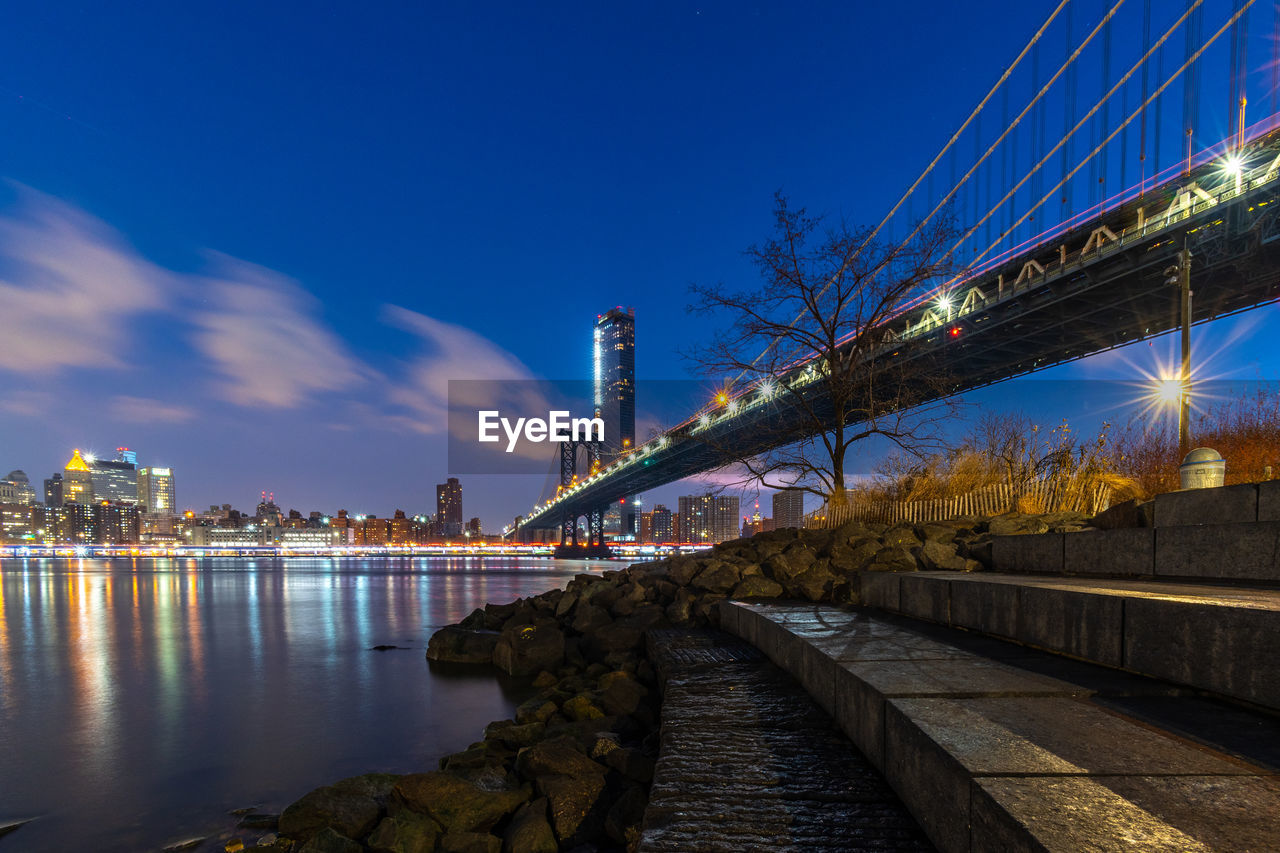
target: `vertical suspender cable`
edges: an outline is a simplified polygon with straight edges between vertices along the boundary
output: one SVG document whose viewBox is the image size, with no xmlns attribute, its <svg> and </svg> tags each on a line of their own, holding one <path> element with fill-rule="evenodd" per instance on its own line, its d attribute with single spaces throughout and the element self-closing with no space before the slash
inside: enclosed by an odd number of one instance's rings
<svg viewBox="0 0 1280 853">
<path fill-rule="evenodd" d="M 1076 103 L 1076 71 L 1074 64 L 1068 69 L 1064 92 L 1064 130 L 1073 125 Z M 1065 221 L 1070 218 L 1069 186 L 1063 185 L 1061 220 Z M 1072 10 L 1068 8 L 1066 24 L 1067 51 L 1069 56 L 1073 37 L 1073 19 Z M 1062 149 L 1061 164 L 1061 171 L 1064 176 L 1068 169 L 1069 152 L 1073 146 L 1069 144 Z"/>
<path fill-rule="evenodd" d="M 1110 87 L 1112 42 L 1112 25 L 1108 20 L 1103 36 L 1103 56 L 1100 95 L 1104 96 Z M 1108 153 L 1105 147 L 1100 156 L 1097 171 L 1097 179 L 1094 183 L 1093 190 L 1096 196 L 1096 204 L 1100 206 L 1106 197 L 1105 190 L 1108 162 Z M 1100 122 L 1094 126 L 1099 130 L 1095 136 L 1095 142 L 1109 127 L 1109 112 L 1110 102 L 1108 98 L 1104 103 Z"/>
<path fill-rule="evenodd" d="M 1179 153 L 1184 163 L 1183 176 L 1189 178 L 1194 127 L 1194 120 L 1192 114 L 1197 91 L 1195 70 L 1191 68 L 1184 78 L 1182 125 L 1184 136 L 1182 149 Z M 1185 32 L 1184 62 L 1196 48 L 1197 36 L 1195 24 L 1196 20 L 1194 10 Z M 1191 0 L 1187 0 L 1189 10 Z"/>
<path fill-rule="evenodd" d="M 1142 73 L 1142 100 L 1144 104 L 1141 111 L 1139 151 L 1140 177 L 1140 198 L 1145 197 L 1147 141 L 1147 121 L 1145 104 L 1149 94 L 1149 70 L 1150 64 L 1149 59 L 1144 61 Z M 1145 53 L 1150 51 L 1150 34 L 1151 0 L 1145 0 L 1144 7 L 1143 40 Z"/>
<path fill-rule="evenodd" d="M 1227 100 L 1227 138 L 1234 141 L 1238 131 L 1236 123 L 1239 49 L 1240 33 L 1240 24 L 1238 20 L 1232 27 L 1230 36 L 1229 77 Z M 1239 0 L 1235 0 L 1233 11 L 1239 11 Z"/>
<path fill-rule="evenodd" d="M 1245 109 L 1247 101 L 1247 83 L 1248 65 L 1247 58 L 1249 11 L 1247 7 L 1240 19 L 1240 40 L 1239 57 L 1237 62 L 1238 76 L 1237 92 L 1238 98 L 1239 115 L 1237 123 L 1238 133 L 1237 149 L 1242 149 L 1245 141 Z"/>
</svg>

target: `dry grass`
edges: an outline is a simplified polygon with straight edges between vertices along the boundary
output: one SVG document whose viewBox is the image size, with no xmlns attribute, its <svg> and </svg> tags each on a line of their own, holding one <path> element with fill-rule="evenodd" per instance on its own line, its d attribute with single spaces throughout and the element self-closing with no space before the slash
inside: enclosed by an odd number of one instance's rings
<svg viewBox="0 0 1280 853">
<path fill-rule="evenodd" d="M 1280 474 L 1280 388 L 1263 384 L 1253 392 L 1211 405 L 1192 417 L 1191 432 L 1193 446 L 1214 448 L 1227 460 L 1226 484 L 1255 482 Z M 1113 447 L 1114 467 L 1136 481 L 1145 496 L 1180 489 L 1179 465 L 1181 461 L 1178 451 L 1175 427 L 1162 417 L 1158 426 L 1146 420 L 1131 421 L 1117 437 Z"/>
<path fill-rule="evenodd" d="M 895 454 L 878 467 L 873 484 L 866 492 L 867 498 L 897 501 L 911 501 L 954 498 L 996 483 L 1007 483 L 1014 487 L 1012 509 L 1022 512 L 1046 512 L 1090 506 L 1100 488 L 1109 487 L 1114 500 L 1123 500 L 1139 494 L 1139 484 L 1116 468 L 1109 427 L 1106 423 L 1095 438 L 1085 441 L 1077 439 L 1066 421 L 1046 431 L 1022 415 L 986 415 L 958 447 L 920 459 Z"/>
</svg>

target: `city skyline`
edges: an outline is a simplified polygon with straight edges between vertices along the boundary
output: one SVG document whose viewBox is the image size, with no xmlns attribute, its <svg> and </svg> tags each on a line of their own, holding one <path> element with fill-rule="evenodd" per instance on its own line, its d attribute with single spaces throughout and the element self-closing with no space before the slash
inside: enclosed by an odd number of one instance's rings
<svg viewBox="0 0 1280 853">
<path fill-rule="evenodd" d="M 599 9 L 349 9 L 341 33 L 299 6 L 241 7 L 241 15 L 186 8 L 95 10 L 53 3 L 18 10 L 0 41 L 0 113 L 13 131 L 0 138 L 0 293 L 8 309 L 0 319 L 0 470 L 22 469 L 38 484 L 76 447 L 105 456 L 122 443 L 146 449 L 146 461 L 179 471 L 182 506 L 244 502 L 266 485 L 299 508 L 430 509 L 430 485 L 446 478 L 445 391 L 449 379 L 591 379 L 588 325 L 614 305 L 635 306 L 637 322 L 636 382 L 689 376 L 679 350 L 715 323 L 684 310 L 689 282 L 759 283 L 742 250 L 767 235 L 772 194 L 779 189 L 810 210 L 863 223 L 878 221 L 1004 69 L 1005 50 L 949 59 L 958 38 L 1019 42 L 1040 22 L 1041 9 L 1001 1 L 986 16 L 950 6 L 763 8 L 746 15 L 730 4 L 606 12 Z M 1195 330 L 1196 346 L 1216 376 L 1275 379 L 1280 343 L 1267 332 L 1278 312 L 1270 306 Z M 544 489 L 542 476 L 468 476 L 468 492 L 491 530 L 526 512 Z M 1045 379 L 1136 378 L 1170 358 L 1159 340 L 1052 370 Z M 917 61 L 905 65 L 889 42 L 847 51 L 850 33 L 910 28 Z M 1224 89 L 1202 114 L 1196 141 L 1220 140 L 1230 126 Z M 699 486 L 685 483 L 642 495 L 646 505 L 667 503 Z M 888 63 L 899 68 L 895 87 L 865 87 Z M 639 408 L 637 438 L 656 424 Z M 1168 167 L 1178 146 L 1166 145 L 1160 167 Z M 447 81 L 466 79 L 465 97 Z M 985 396 L 1016 405 L 1015 394 Z M 867 474 L 874 451 L 859 456 Z"/>
</svg>

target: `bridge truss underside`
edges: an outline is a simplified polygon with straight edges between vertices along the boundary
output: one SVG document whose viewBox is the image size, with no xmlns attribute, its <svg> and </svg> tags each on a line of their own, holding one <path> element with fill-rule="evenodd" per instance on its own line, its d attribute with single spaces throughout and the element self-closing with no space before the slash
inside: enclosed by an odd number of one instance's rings
<svg viewBox="0 0 1280 853">
<path fill-rule="evenodd" d="M 953 395 L 1165 333 L 1179 325 L 1179 292 L 1167 273 L 1185 244 L 1192 253 L 1193 322 L 1201 323 L 1280 299 L 1280 180 L 1272 179 L 1220 203 L 1187 210 L 1175 224 L 1151 228 L 1152 233 L 1118 241 L 1062 267 L 1056 275 L 1033 276 L 972 302 L 968 311 L 925 332 L 912 334 L 870 356 L 874 371 L 898 370 L 914 361 L 921 370 L 938 364 L 947 380 L 931 399 Z M 562 518 L 587 515 L 595 508 L 718 467 L 739 458 L 804 439 L 813 433 L 813 419 L 787 392 L 698 430 L 687 426 L 669 434 L 667 443 L 622 471 L 592 480 L 565 498 L 526 517 L 520 525 L 523 530 L 559 527 Z M 1059 238 L 1064 245 L 1084 245 L 1089 235 L 1108 223 L 1117 234 L 1134 214 L 1135 201 Z M 1183 190 L 1170 186 L 1148 192 L 1145 201 L 1157 209 Z M 813 382 L 806 403 L 821 411 L 824 382 Z"/>
</svg>

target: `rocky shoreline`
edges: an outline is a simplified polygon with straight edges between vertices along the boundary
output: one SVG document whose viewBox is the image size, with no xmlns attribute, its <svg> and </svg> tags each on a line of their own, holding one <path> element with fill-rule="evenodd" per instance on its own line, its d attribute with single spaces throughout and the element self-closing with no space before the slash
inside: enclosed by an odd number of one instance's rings
<svg viewBox="0 0 1280 853">
<path fill-rule="evenodd" d="M 537 693 L 517 708 L 514 719 L 492 722 L 469 749 L 443 757 L 436 771 L 403 775 L 372 774 L 350 778 L 312 791 L 282 811 L 274 831 L 250 841 L 233 838 L 225 849 L 301 853 L 522 853 L 635 851 L 658 750 L 660 700 L 656 675 L 644 651 L 645 632 L 652 628 L 717 626 L 717 602 L 727 598 L 783 598 L 857 605 L 856 573 L 871 571 L 979 571 L 991 566 L 991 540 L 997 535 L 1081 530 L 1091 523 L 1082 514 L 1061 512 L 893 525 L 851 523 L 829 530 L 779 530 L 721 544 L 704 552 L 574 578 L 566 588 L 476 610 L 460 623 L 440 629 L 429 639 L 428 660 L 496 667 L 512 675 L 532 677 Z M 1102 526 L 1124 514 L 1110 512 L 1094 521 Z"/>
</svg>

